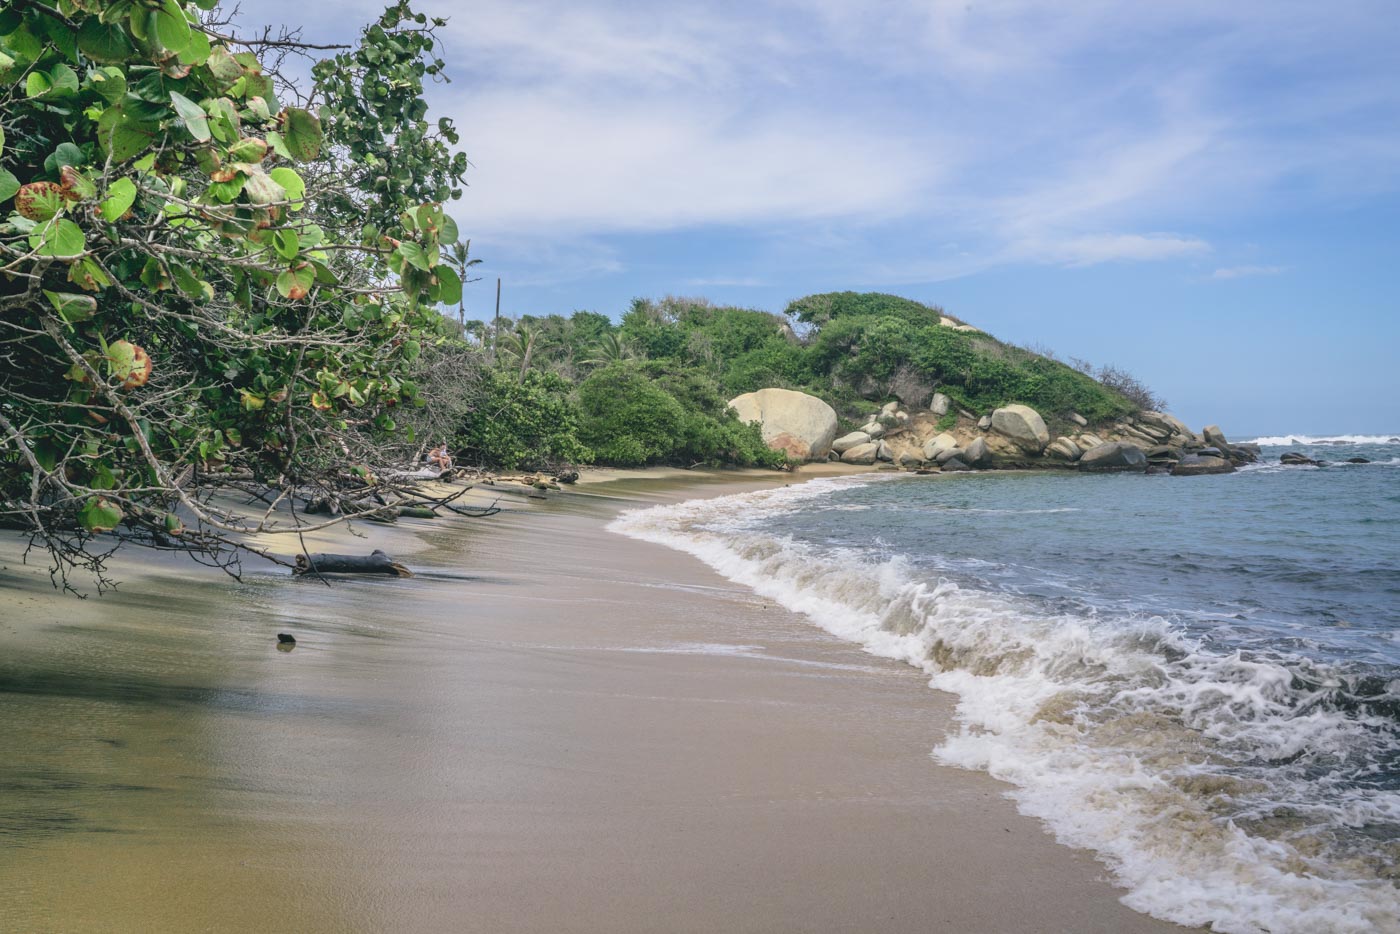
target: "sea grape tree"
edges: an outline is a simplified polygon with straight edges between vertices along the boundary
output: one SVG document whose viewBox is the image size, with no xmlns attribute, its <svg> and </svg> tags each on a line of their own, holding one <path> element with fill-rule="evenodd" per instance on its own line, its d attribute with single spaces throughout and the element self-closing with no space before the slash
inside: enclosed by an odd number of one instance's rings
<svg viewBox="0 0 1400 934">
<path fill-rule="evenodd" d="M 408 374 L 417 354 L 444 333 L 436 305 L 457 303 L 462 284 L 446 253 L 459 234 L 441 204 L 458 196 L 466 163 L 450 120 L 428 121 L 423 82 L 442 76 L 435 30 L 443 25 L 398 2 L 361 33 L 359 42 L 312 66 L 313 83 L 300 91 L 266 66 L 270 56 L 312 53 L 296 35 L 242 39 L 212 11 L 214 0 L 11 0 L 0 12 L 0 525 L 22 528 L 54 555 L 57 580 L 76 564 L 101 574 L 101 557 L 116 541 L 135 540 L 229 560 L 256 532 L 305 530 L 303 521 L 274 520 L 273 504 L 294 507 L 309 491 L 349 482 L 372 486 L 405 445 L 394 411 L 425 402 Z M 221 495 L 239 481 L 262 500 L 251 514 Z"/>
</svg>

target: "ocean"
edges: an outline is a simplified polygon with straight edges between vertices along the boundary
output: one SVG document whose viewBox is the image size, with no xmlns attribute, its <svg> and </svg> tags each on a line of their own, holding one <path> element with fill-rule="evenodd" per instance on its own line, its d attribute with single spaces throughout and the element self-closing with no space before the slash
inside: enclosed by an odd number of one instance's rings
<svg viewBox="0 0 1400 934">
<path fill-rule="evenodd" d="M 866 474 L 629 512 L 613 523 L 614 531 L 693 553 L 724 575 L 803 614 L 824 630 L 927 672 L 931 687 L 958 695 L 958 724 L 932 755 L 937 762 L 985 771 L 1012 784 L 1015 802 L 1065 843 L 1094 850 L 1126 890 L 1125 904 L 1159 918 L 1229 932 L 1400 931 L 1400 436 L 1262 437 L 1263 461 L 1225 476 L 1187 478 L 1023 472 L 940 476 Z M 1327 465 L 1280 466 L 1279 455 L 1293 449 Z"/>
</svg>

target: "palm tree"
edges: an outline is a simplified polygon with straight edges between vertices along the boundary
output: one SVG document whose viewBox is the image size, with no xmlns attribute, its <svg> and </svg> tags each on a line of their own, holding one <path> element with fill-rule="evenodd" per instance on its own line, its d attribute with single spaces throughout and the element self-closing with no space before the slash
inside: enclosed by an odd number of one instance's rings
<svg viewBox="0 0 1400 934">
<path fill-rule="evenodd" d="M 631 345 L 615 332 L 609 332 L 600 336 L 591 347 L 591 351 L 587 359 L 580 361 L 581 366 L 603 366 L 620 361 L 634 358 L 636 354 Z"/>
<path fill-rule="evenodd" d="M 467 270 L 471 267 L 481 264 L 482 260 L 478 258 L 469 258 L 470 238 L 463 241 L 459 241 L 451 245 L 449 258 L 458 273 L 463 286 L 472 282 L 480 281 L 480 277 L 468 278 Z M 462 329 L 462 335 L 465 340 L 466 334 L 464 299 L 464 292 L 459 298 L 459 323 Z"/>
</svg>

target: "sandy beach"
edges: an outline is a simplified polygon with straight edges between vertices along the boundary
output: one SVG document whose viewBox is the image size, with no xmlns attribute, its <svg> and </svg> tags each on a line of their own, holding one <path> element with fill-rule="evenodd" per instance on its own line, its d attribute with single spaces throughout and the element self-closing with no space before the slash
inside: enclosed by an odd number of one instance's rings
<svg viewBox="0 0 1400 934">
<path fill-rule="evenodd" d="M 1002 795 L 1006 787 L 985 775 L 941 766 L 928 757 L 952 724 L 952 701 L 911 668 L 862 653 L 679 553 L 607 532 L 606 523 L 624 509 L 799 480 L 782 474 L 654 472 L 592 475 L 579 487 L 540 501 L 505 495 L 502 514 L 485 520 L 406 520 L 323 536 L 337 550 L 385 549 L 418 573 L 410 580 L 294 581 L 278 568 L 250 568 L 243 582 L 171 557 L 134 554 L 117 561 L 118 592 L 81 601 L 52 591 L 41 559 L 24 566 L 14 537 L 0 541 L 0 931 L 511 932 L 1182 931 L 1124 908 L 1103 867 L 1087 853 L 1060 846 Z M 276 633 L 295 634 L 295 651 L 277 651 Z"/>
</svg>

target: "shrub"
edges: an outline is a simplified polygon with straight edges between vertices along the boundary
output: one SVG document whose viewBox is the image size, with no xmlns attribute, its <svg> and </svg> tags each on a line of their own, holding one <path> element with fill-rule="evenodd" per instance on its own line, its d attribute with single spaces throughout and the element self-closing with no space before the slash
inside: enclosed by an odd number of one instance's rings
<svg viewBox="0 0 1400 934">
<path fill-rule="evenodd" d="M 521 383 L 514 374 L 488 369 L 477 385 L 472 412 L 455 438 L 462 460 L 479 465 L 512 469 L 550 469 L 564 463 L 590 463 L 595 454 L 579 440 L 579 414 L 569 399 L 570 385 L 553 373 L 528 372 Z"/>
<path fill-rule="evenodd" d="M 637 466 L 662 461 L 672 454 L 681 435 L 686 413 L 678 401 L 645 375 L 634 363 L 622 362 L 609 365 L 592 373 L 580 384 L 578 395 L 581 417 L 581 438 L 592 450 L 600 462 L 623 466 Z"/>
</svg>

